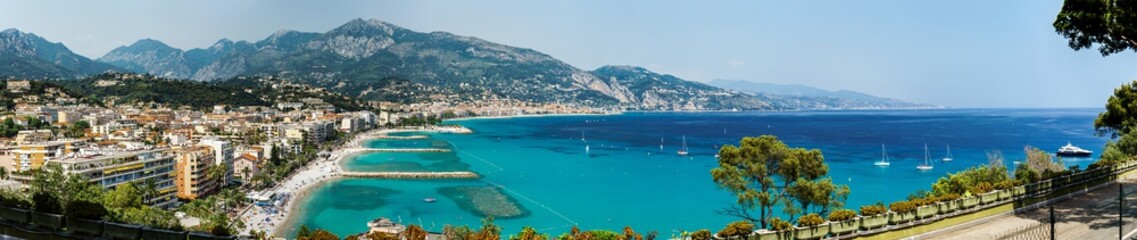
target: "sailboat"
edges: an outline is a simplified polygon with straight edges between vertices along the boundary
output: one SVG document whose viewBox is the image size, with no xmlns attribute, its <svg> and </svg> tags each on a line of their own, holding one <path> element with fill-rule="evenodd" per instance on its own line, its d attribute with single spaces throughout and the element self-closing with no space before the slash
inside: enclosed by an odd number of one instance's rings
<svg viewBox="0 0 1137 240">
<path fill-rule="evenodd" d="M 582 133 L 581 141 L 586 141 L 585 136 L 585 134 L 583 130 Z"/>
<path fill-rule="evenodd" d="M 685 138 L 685 134 L 682 139 L 683 139 L 682 148 L 676 153 L 680 156 L 686 156 L 688 155 L 688 151 L 687 144 Z"/>
<path fill-rule="evenodd" d="M 917 166 L 917 169 L 922 171 L 926 171 L 934 169 L 930 162 L 930 154 L 928 150 L 926 143 L 925 145 L 925 162 L 922 164 Z"/>
<path fill-rule="evenodd" d="M 889 159 L 887 153 L 885 146 L 882 143 L 882 151 L 881 160 L 874 162 L 874 166 L 886 167 L 890 165 Z"/>
<path fill-rule="evenodd" d="M 949 162 L 953 160 L 953 158 L 950 149 L 950 145 L 947 145 L 946 155 L 942 160 L 942 161 L 947 162 Z"/>
<path fill-rule="evenodd" d="M 662 152 L 664 149 L 664 139 L 662 136 L 661 138 L 660 151 Z"/>
</svg>

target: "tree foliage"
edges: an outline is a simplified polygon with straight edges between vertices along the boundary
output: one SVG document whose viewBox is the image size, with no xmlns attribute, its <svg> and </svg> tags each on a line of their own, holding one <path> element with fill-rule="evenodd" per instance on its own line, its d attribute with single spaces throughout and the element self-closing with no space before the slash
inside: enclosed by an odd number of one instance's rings
<svg viewBox="0 0 1137 240">
<path fill-rule="evenodd" d="M 848 186 L 835 184 L 827 177 L 828 167 L 820 150 L 815 149 L 791 148 L 772 135 L 765 135 L 757 137 L 747 137 L 742 139 L 738 147 L 728 145 L 720 149 L 719 166 L 711 170 L 712 179 L 720 187 L 735 194 L 737 207 L 719 211 L 722 213 L 743 218 L 752 222 L 759 223 L 764 229 L 773 213 L 773 207 L 782 202 L 783 211 L 791 216 L 813 211 L 823 213 L 834 207 L 842 207 L 849 192 Z M 751 216 L 748 211 L 756 207 L 760 212 L 757 217 Z"/>
<path fill-rule="evenodd" d="M 1094 123 L 1095 130 L 1099 136 L 1109 135 L 1113 139 L 1130 132 L 1132 127 L 1137 125 L 1137 81 L 1133 81 L 1115 89 L 1113 95 L 1109 97 L 1105 106 L 1105 111 L 1099 114 Z"/>
<path fill-rule="evenodd" d="M 984 165 L 976 166 L 954 173 L 950 173 L 946 176 L 939 178 L 932 186 L 931 195 L 938 196 L 942 196 L 952 194 L 957 194 L 962 195 L 968 192 L 972 192 L 974 186 L 985 183 L 992 184 L 1000 183 L 1009 179 L 1008 171 L 1006 167 L 1003 163 L 1002 154 L 998 152 L 988 152 L 988 159 L 989 163 Z M 929 196 L 919 196 L 913 198 L 921 198 Z"/>
<path fill-rule="evenodd" d="M 1075 50 L 1088 49 L 1097 43 L 1099 52 L 1104 56 L 1128 50 L 1137 50 L 1137 17 L 1137 1 L 1131 0 L 1066 0 L 1056 18 L 1053 24 L 1056 32 L 1068 40 L 1068 46 Z"/>
<path fill-rule="evenodd" d="M 427 236 L 427 232 L 419 225 L 412 224 L 407 226 L 407 228 L 404 233 L 406 240 L 426 240 Z"/>
<path fill-rule="evenodd" d="M 740 239 L 744 238 L 748 235 L 754 230 L 754 226 L 751 222 L 742 220 L 743 221 L 736 221 L 730 223 L 717 233 L 716 235 L 722 238 L 729 239 Z"/>
<path fill-rule="evenodd" d="M 539 233 L 536 230 L 529 226 L 524 226 L 521 231 L 516 234 L 509 237 L 509 240 L 548 240 L 548 235 Z"/>
</svg>

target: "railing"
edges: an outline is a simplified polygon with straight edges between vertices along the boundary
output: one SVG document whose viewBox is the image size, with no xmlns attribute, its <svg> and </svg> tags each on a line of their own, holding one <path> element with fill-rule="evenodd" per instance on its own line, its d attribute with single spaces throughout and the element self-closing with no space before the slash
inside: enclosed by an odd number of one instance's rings
<svg viewBox="0 0 1137 240">
<path fill-rule="evenodd" d="M 1040 222 L 1026 226 L 1015 228 L 996 235 L 993 239 L 1002 240 L 1043 240 L 1050 239 L 1050 235 L 1051 229 L 1048 222 Z"/>
<path fill-rule="evenodd" d="M 67 217 L 57 214 L 41 213 L 25 209 L 4 207 L 0 207 L 0 224 L 26 230 L 34 228 L 34 234 L 43 234 L 45 239 L 47 235 L 66 236 L 81 239 L 95 238 L 136 240 L 140 239 L 155 240 L 180 240 L 197 239 L 208 240 L 212 239 L 219 240 L 232 240 L 238 238 L 234 236 L 223 237 L 201 232 L 178 231 L 152 228 L 130 224 Z"/>
<path fill-rule="evenodd" d="M 852 238 L 870 236 L 932 224 L 944 219 L 976 213 L 1008 204 L 1014 204 L 1013 211 L 1017 213 L 1039 208 L 1045 205 L 1091 191 L 1117 179 L 1124 173 L 1137 169 L 1137 161 L 1131 161 L 1112 166 L 1092 169 L 1086 171 L 1055 177 L 1038 182 L 949 201 L 943 201 L 921 207 L 913 212 L 903 213 L 890 212 L 875 216 L 858 216 L 860 229 L 842 234 L 839 238 Z M 778 239 L 813 239 L 836 236 L 835 232 L 847 232 L 848 222 L 831 223 L 810 227 L 795 227 L 794 229 L 778 232 L 766 230 L 759 230 L 747 238 L 753 240 Z M 1013 229 L 1007 235 L 1015 230 L 1022 230 L 1028 236 L 1033 236 L 1035 229 Z M 814 236 L 820 232 L 829 233 L 828 235 Z M 835 225 L 842 228 L 837 231 L 832 231 Z M 1036 239 L 1034 238 L 1008 238 L 1012 239 Z"/>
</svg>

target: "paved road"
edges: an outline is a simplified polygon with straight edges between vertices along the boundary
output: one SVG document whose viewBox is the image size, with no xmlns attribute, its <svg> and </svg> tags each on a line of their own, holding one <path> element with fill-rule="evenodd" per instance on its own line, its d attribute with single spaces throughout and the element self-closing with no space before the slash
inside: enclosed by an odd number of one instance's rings
<svg viewBox="0 0 1137 240">
<path fill-rule="evenodd" d="M 1118 239 L 1118 188 L 1116 183 L 1085 194 L 1060 202 L 1055 205 L 1057 239 Z M 992 239 L 1013 229 L 1022 228 L 1045 222 L 1049 219 L 1048 209 L 1040 208 L 1033 211 L 991 219 L 984 223 L 935 236 L 929 239 Z M 1125 189 L 1125 226 L 1123 232 L 1127 234 L 1137 228 L 1137 179 L 1131 178 L 1124 179 L 1121 183 Z M 1050 231 L 1046 226 L 1044 231 Z"/>
</svg>

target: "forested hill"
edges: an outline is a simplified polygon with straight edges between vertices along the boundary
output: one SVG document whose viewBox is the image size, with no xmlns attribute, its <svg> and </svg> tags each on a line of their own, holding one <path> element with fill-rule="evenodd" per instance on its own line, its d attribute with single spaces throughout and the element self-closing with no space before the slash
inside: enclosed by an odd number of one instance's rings
<svg viewBox="0 0 1137 240">
<path fill-rule="evenodd" d="M 301 84 L 292 84 L 274 77 L 240 77 L 222 81 L 206 82 L 170 79 L 143 74 L 107 73 L 76 80 L 53 81 L 53 83 L 60 85 L 77 94 L 108 104 L 141 104 L 156 103 L 175 107 L 186 106 L 201 109 L 218 105 L 241 106 L 262 106 L 269 107 L 281 102 L 295 102 L 312 98 L 319 99 L 340 109 L 351 111 L 365 109 L 367 105 L 360 101 L 335 93 Z"/>
</svg>

